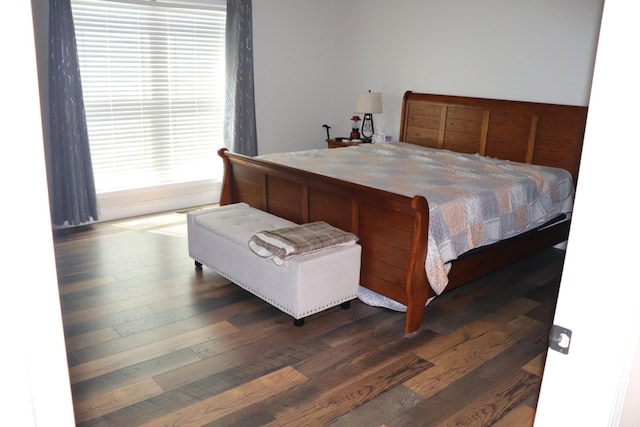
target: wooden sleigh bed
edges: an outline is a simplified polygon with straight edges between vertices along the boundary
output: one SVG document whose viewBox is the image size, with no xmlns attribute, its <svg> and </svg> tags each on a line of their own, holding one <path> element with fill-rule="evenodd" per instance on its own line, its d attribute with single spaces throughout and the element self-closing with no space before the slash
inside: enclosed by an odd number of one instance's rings
<svg viewBox="0 0 640 427">
<path fill-rule="evenodd" d="M 427 300 L 436 295 L 429 283 L 425 271 L 429 217 L 429 203 L 423 195 L 410 197 L 234 153 L 222 148 L 219 153 L 224 162 L 225 169 L 220 205 L 245 202 L 254 207 L 298 223 L 322 221 L 358 235 L 362 250 L 361 285 L 407 306 L 405 332 L 410 333 L 420 329 Z M 498 159 L 563 168 L 577 181 L 587 110 L 583 107 L 415 93 L 409 91 L 404 94 L 399 140 L 407 143 L 464 153 L 474 153 Z M 570 220 L 559 220 L 512 238 L 468 252 L 452 261 L 447 291 L 566 240 L 568 236 Z"/>
</svg>

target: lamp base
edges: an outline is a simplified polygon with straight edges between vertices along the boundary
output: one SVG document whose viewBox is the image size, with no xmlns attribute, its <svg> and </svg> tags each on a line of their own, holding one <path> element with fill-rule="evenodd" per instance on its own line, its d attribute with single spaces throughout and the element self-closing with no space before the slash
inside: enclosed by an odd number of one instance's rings
<svg viewBox="0 0 640 427">
<path fill-rule="evenodd" d="M 369 113 L 365 113 L 364 118 L 362 124 L 361 133 L 361 137 L 362 141 L 368 143 L 372 142 L 372 138 L 374 134 L 373 116 Z"/>
<path fill-rule="evenodd" d="M 362 137 L 361 140 L 362 143 L 372 143 L 372 138 L 370 137 Z"/>
</svg>

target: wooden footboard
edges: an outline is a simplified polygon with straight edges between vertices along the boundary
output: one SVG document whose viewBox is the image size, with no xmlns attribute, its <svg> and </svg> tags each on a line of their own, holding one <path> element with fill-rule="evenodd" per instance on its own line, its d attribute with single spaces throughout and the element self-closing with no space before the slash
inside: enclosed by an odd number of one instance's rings
<svg viewBox="0 0 640 427">
<path fill-rule="evenodd" d="M 433 291 L 428 285 L 424 266 L 426 258 L 428 219 L 428 206 L 425 197 L 417 196 L 412 198 L 323 176 L 308 172 L 237 154 L 222 149 L 218 152 L 224 161 L 225 169 L 220 205 L 245 202 L 254 207 L 298 223 L 322 221 L 357 235 L 362 248 L 361 284 L 372 290 L 407 305 L 405 332 L 415 332 L 421 326 L 425 303 Z"/>
</svg>

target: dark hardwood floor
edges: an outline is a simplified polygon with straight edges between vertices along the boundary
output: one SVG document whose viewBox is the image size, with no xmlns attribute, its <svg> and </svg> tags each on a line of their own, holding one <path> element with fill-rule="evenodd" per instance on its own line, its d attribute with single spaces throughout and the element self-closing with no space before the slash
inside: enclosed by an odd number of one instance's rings
<svg viewBox="0 0 640 427">
<path fill-rule="evenodd" d="M 291 318 L 207 269 L 196 271 L 187 251 L 186 214 L 170 213 L 115 222 L 104 223 L 56 233 L 55 248 L 71 382 L 77 424 L 81 426 L 131 426 L 135 425 L 278 426 L 437 426 L 441 425 L 508 426 L 532 426 L 547 347 L 548 332 L 554 312 L 564 253 L 552 249 L 440 297 L 427 306 L 422 330 L 410 336 L 403 335 L 404 314 L 365 305 L 356 299 L 347 311 L 337 307 L 308 318 L 304 326 L 296 329 Z"/>
</svg>

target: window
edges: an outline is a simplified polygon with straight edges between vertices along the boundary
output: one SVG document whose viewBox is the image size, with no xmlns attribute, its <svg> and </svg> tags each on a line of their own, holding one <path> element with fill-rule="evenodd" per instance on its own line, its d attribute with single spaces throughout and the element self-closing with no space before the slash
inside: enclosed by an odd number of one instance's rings
<svg viewBox="0 0 640 427">
<path fill-rule="evenodd" d="M 126 203 L 129 194 L 137 205 L 147 196 L 167 200 L 173 188 L 184 207 L 203 203 L 185 201 L 186 186 L 221 180 L 222 165 L 216 154 L 217 149 L 223 146 L 225 26 L 226 1 L 140 0 L 72 0 L 85 107 L 95 180 L 102 211 L 116 195 L 119 204 Z M 145 211 L 158 211 L 164 208 L 149 208 Z M 164 206 L 169 209 L 181 206 Z M 208 204 L 214 200 L 207 197 Z"/>
</svg>

